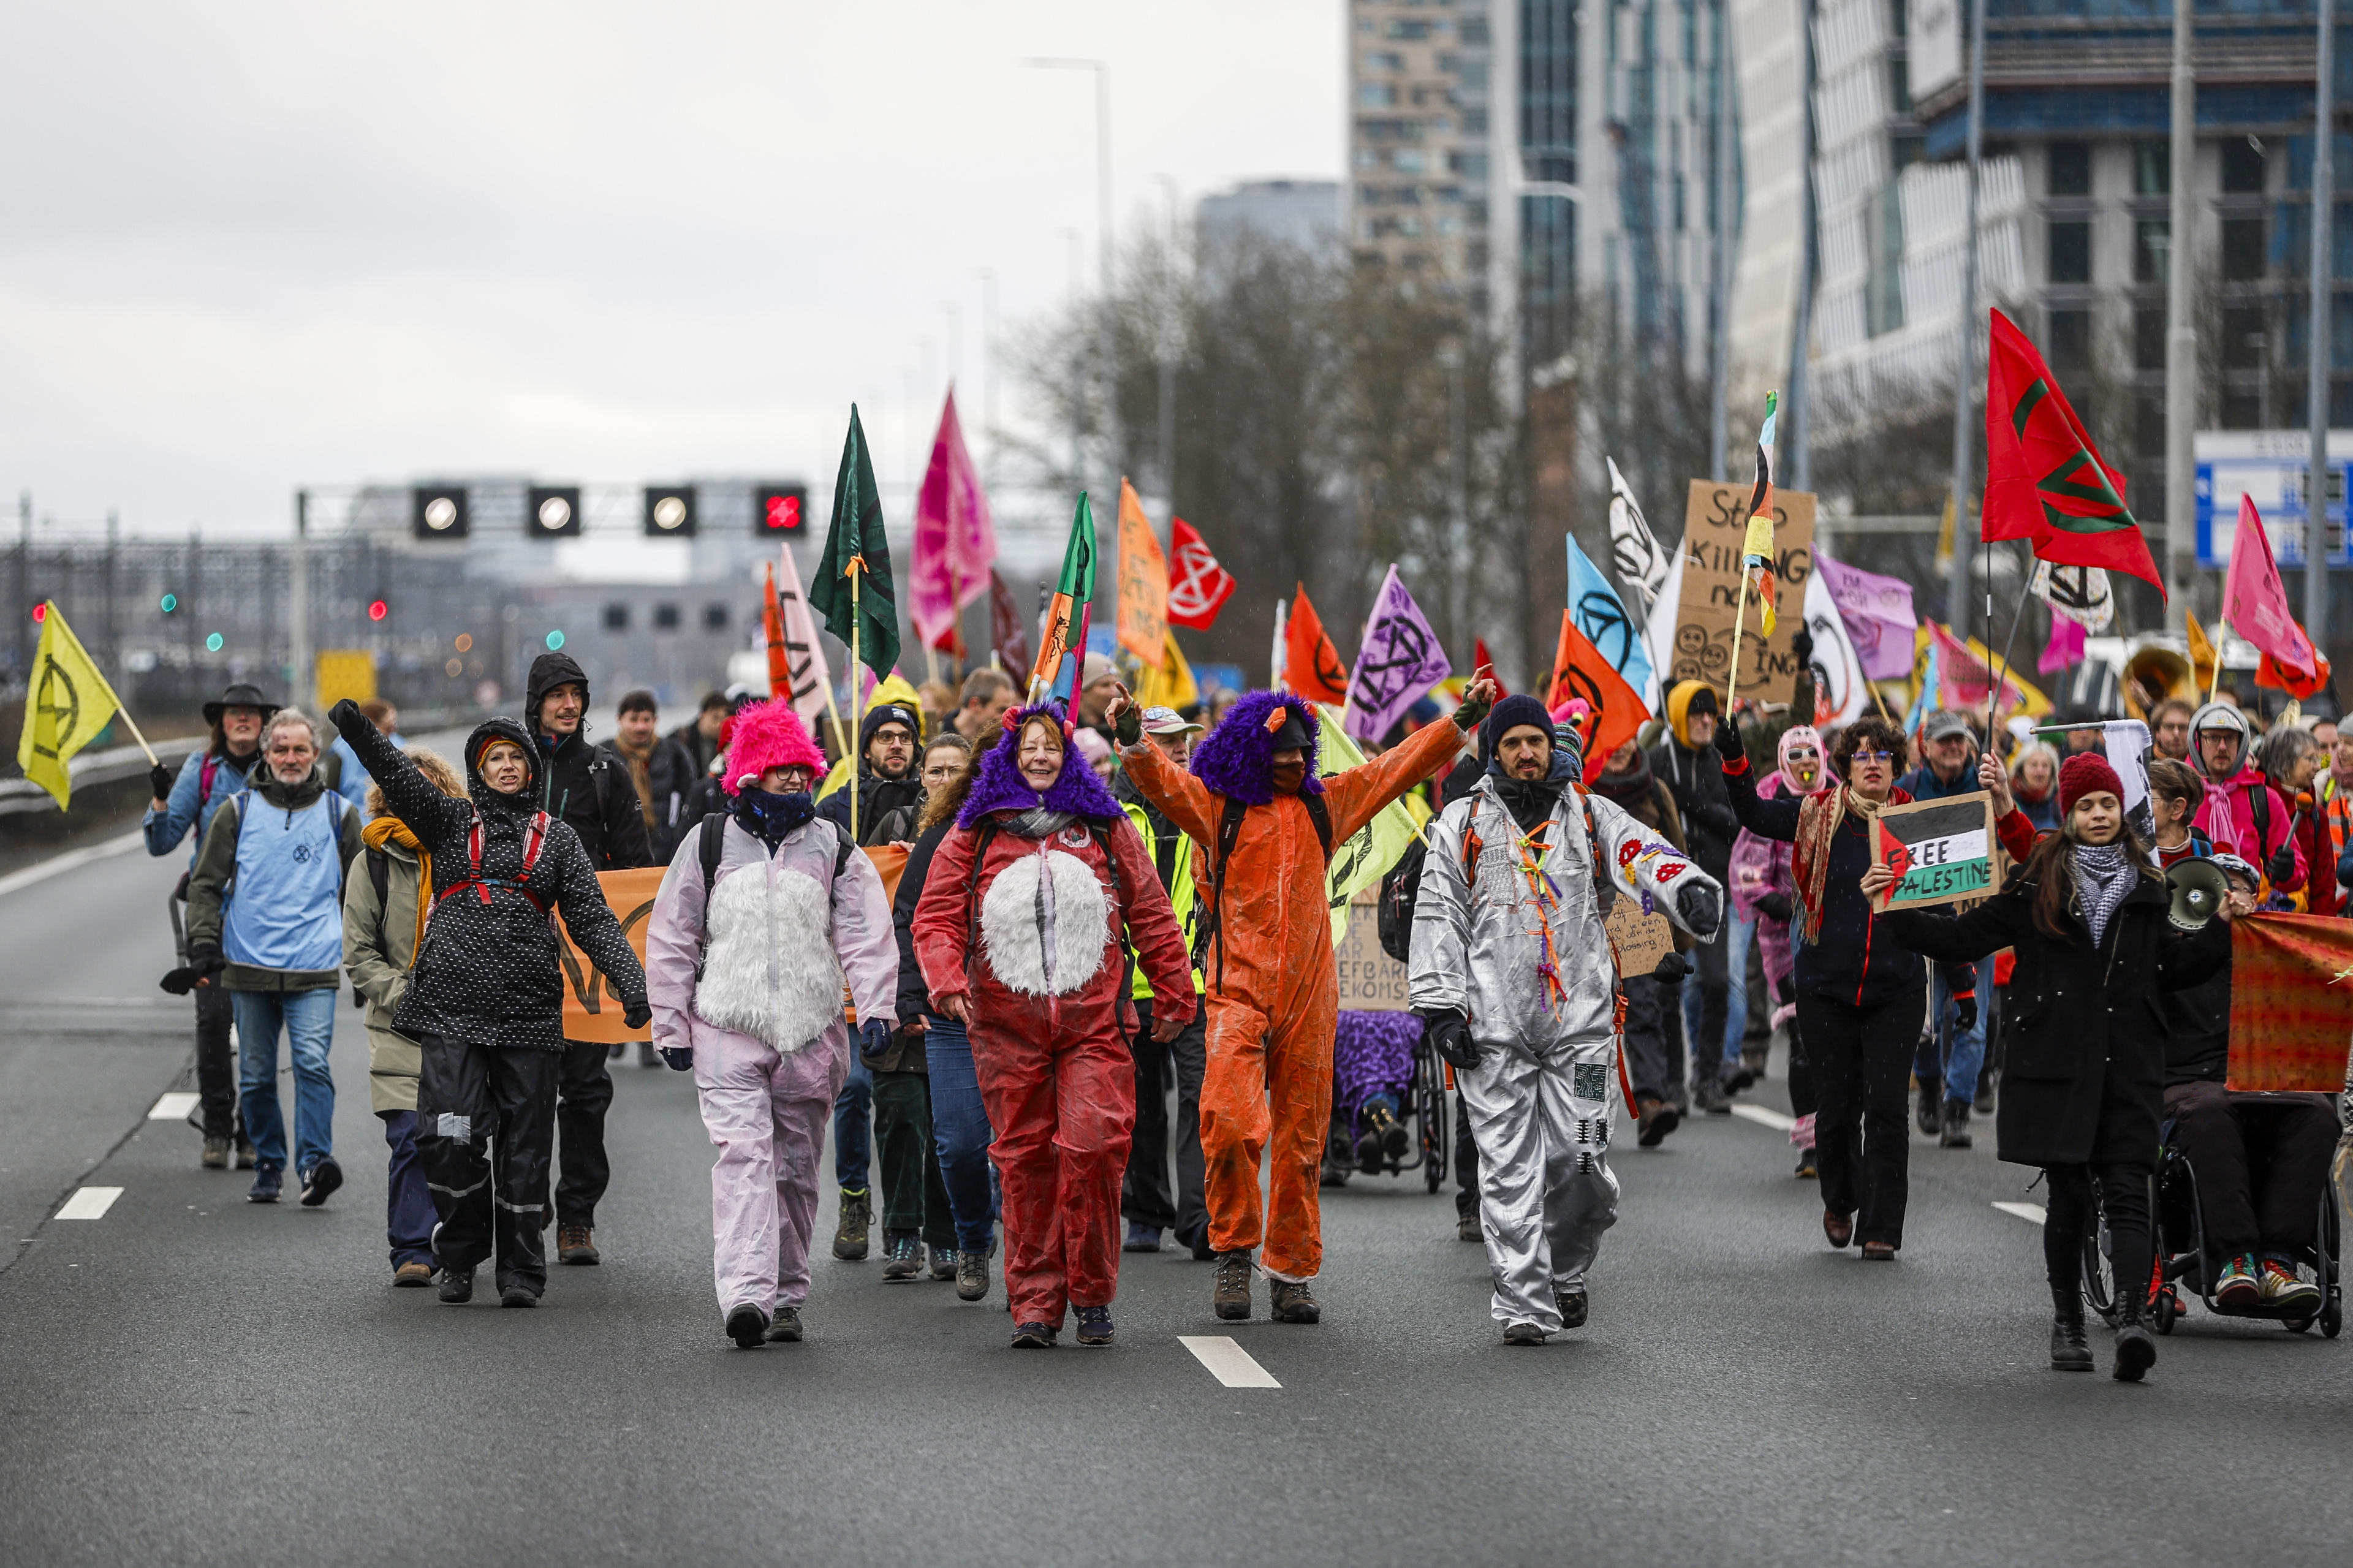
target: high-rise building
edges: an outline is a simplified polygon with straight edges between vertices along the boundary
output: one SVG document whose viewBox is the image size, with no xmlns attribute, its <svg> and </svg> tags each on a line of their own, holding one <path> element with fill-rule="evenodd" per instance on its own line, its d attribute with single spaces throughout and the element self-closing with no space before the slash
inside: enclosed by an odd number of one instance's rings
<svg viewBox="0 0 2353 1568">
<path fill-rule="evenodd" d="M 1196 236 L 1204 266 L 1215 268 L 1240 247 L 1254 240 L 1310 253 L 1322 253 L 1339 245 L 1343 231 L 1342 188 L 1338 183 L 1325 180 L 1271 179 L 1240 182 L 1229 190 L 1202 196 L 1196 205 Z"/>
<path fill-rule="evenodd" d="M 1348 25 L 1348 165 L 1344 221 L 1351 252 L 1359 264 L 1390 268 L 1410 282 L 1461 295 L 1474 316 L 1486 313 L 1491 121 L 1490 0 L 1353 0 Z"/>
</svg>

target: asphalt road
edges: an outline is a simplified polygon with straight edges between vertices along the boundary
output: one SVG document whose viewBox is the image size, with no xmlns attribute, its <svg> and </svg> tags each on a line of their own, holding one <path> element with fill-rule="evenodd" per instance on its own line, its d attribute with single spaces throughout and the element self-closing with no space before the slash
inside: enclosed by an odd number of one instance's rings
<svg viewBox="0 0 2353 1568">
<path fill-rule="evenodd" d="M 380 1132 L 367 1108 L 358 1016 L 340 1010 L 336 1146 L 351 1181 L 322 1212 L 244 1204 L 245 1175 L 201 1171 L 194 1131 L 148 1114 L 160 1093 L 193 1085 L 186 1009 L 151 1002 L 170 949 L 160 904 L 180 865 L 132 851 L 0 896 L 0 1563 L 431 1562 L 949 1563 L 2118 1563 L 2245 1552 L 2268 1563 L 2344 1563 L 2352 1539 L 2353 1343 L 2190 1317 L 2141 1386 L 2048 1372 L 2038 1229 L 1992 1205 L 2038 1197 L 1989 1153 L 1915 1148 L 1908 1246 L 1894 1266 L 1866 1266 L 1820 1241 L 1815 1186 L 1793 1180 L 1784 1135 L 1746 1118 L 1704 1120 L 1655 1152 L 1619 1149 L 1624 1209 L 1596 1275 L 1591 1324 L 1539 1350 L 1505 1350 L 1487 1312 L 1483 1253 L 1454 1239 L 1451 1200 L 1391 1178 L 1327 1194 L 1322 1325 L 1219 1324 L 1208 1310 L 1208 1269 L 1177 1252 L 1125 1260 L 1116 1348 L 1012 1354 L 1000 1291 L 968 1306 L 942 1283 L 882 1283 L 878 1264 L 818 1259 L 806 1343 L 738 1352 L 722 1336 L 710 1283 L 706 1144 L 684 1076 L 619 1067 L 601 1268 L 557 1268 L 540 1310 L 501 1311 L 487 1289 L 463 1310 L 388 1285 Z M 1177 1337 L 1230 1335 L 1281 1387 L 1223 1387 Z M 97 1220 L 52 1217 L 86 1186 L 122 1189 Z"/>
</svg>

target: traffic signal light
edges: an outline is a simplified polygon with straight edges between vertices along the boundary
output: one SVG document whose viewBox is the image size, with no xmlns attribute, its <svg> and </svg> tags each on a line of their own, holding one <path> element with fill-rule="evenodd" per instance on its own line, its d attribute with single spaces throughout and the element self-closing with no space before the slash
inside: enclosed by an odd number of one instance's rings
<svg viewBox="0 0 2353 1568">
<path fill-rule="evenodd" d="M 174 612 L 178 605 L 177 595 L 167 592 L 161 596 L 160 606 L 162 612 L 168 615 Z"/>
<path fill-rule="evenodd" d="M 575 537 L 582 533 L 581 491 L 578 487 L 532 487 L 528 492 L 525 531 L 537 538 Z"/>
<path fill-rule="evenodd" d="M 416 487 L 412 491 L 412 531 L 418 539 L 449 539 L 468 537 L 470 527 L 468 496 L 464 487 Z"/>
<path fill-rule="evenodd" d="M 388 613 L 388 606 L 386 601 L 381 598 L 372 600 L 367 608 L 367 614 L 370 620 L 375 622 L 385 621 Z"/>
<path fill-rule="evenodd" d="M 643 531 L 649 537 L 688 537 L 695 534 L 697 522 L 694 489 L 691 487 L 649 487 L 644 489 Z"/>
<path fill-rule="evenodd" d="M 754 532 L 764 537 L 783 534 L 797 534 L 802 530 L 806 518 L 807 487 L 798 483 L 758 486 L 754 491 Z"/>
</svg>

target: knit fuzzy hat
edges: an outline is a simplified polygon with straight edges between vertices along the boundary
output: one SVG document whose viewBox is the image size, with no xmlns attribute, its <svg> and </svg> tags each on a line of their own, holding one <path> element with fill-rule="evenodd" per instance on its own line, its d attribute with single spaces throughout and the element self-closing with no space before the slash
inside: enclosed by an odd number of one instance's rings
<svg viewBox="0 0 2353 1568">
<path fill-rule="evenodd" d="M 720 737 L 728 755 L 721 779 L 727 795 L 737 795 L 744 778 L 756 779 L 771 768 L 804 765 L 821 777 L 828 764 L 788 700 L 773 700 L 747 705 L 727 722 Z"/>
<path fill-rule="evenodd" d="M 2062 768 L 2059 784 L 2060 805 L 2062 816 L 2071 815 L 2076 803 L 2086 795 L 2104 792 L 2113 795 L 2121 802 L 2125 794 L 2120 776 L 2104 756 L 2096 752 L 2083 752 L 2069 758 Z"/>
<path fill-rule="evenodd" d="M 1195 751 L 1190 770 L 1209 790 L 1250 805 L 1267 805 L 1273 799 L 1271 761 L 1279 731 L 1287 719 L 1297 721 L 1306 732 L 1304 793 L 1324 794 L 1318 772 L 1321 726 L 1312 705 L 1304 699 L 1288 691 L 1253 690 L 1236 700 L 1218 726 Z"/>
</svg>

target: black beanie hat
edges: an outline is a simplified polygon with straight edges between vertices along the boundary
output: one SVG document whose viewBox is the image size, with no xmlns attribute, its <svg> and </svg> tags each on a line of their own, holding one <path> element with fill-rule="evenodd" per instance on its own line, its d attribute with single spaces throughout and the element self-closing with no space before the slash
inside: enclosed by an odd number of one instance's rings
<svg viewBox="0 0 2353 1568">
<path fill-rule="evenodd" d="M 1503 699 L 1495 704 L 1481 727 L 1479 740 L 1480 757 L 1482 763 L 1492 763 L 1499 741 L 1511 729 L 1523 726 L 1536 728 L 1549 738 L 1554 727 L 1550 714 L 1535 697 L 1525 694 L 1515 694 Z"/>
</svg>

